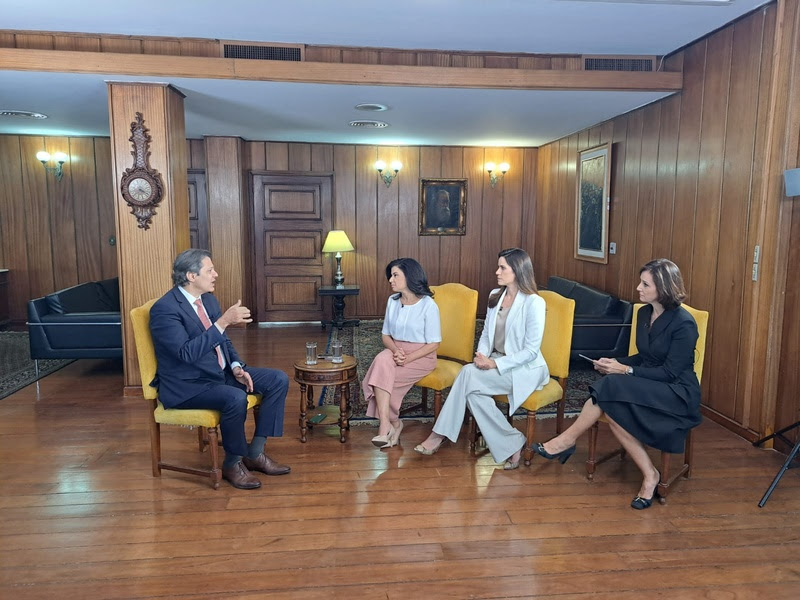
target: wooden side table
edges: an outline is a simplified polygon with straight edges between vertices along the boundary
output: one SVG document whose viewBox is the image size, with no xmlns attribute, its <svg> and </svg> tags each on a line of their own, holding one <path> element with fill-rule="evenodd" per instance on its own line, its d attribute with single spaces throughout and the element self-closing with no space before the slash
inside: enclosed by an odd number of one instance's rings
<svg viewBox="0 0 800 600">
<path fill-rule="evenodd" d="M 338 425 L 340 429 L 340 443 L 346 442 L 349 425 L 350 409 L 348 405 L 350 394 L 349 384 L 357 378 L 357 362 L 355 358 L 344 354 L 342 363 L 333 363 L 329 360 L 319 359 L 316 365 L 307 365 L 304 360 L 298 361 L 294 364 L 295 374 L 294 380 L 300 384 L 300 418 L 301 442 L 306 443 L 308 429 L 307 410 L 315 408 L 313 390 L 313 386 L 335 386 L 339 393 L 340 400 Z"/>
<path fill-rule="evenodd" d="M 318 293 L 320 297 L 331 296 L 333 299 L 333 316 L 332 320 L 323 320 L 322 323 L 323 330 L 328 323 L 333 327 L 337 327 L 341 330 L 345 326 L 358 326 L 360 322 L 358 319 L 345 319 L 344 315 L 345 303 L 344 297 L 349 296 L 358 296 L 361 287 L 354 285 L 344 285 L 340 287 L 336 286 L 323 286 L 318 289 Z"/>
</svg>

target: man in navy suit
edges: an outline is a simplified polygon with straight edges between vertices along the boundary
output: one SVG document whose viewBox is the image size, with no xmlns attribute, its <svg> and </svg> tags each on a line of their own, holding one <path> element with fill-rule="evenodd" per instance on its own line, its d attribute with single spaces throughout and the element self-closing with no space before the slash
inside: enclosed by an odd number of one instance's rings
<svg viewBox="0 0 800 600">
<path fill-rule="evenodd" d="M 277 463 L 263 452 L 267 437 L 281 437 L 283 432 L 284 410 L 289 381 L 285 373 L 276 369 L 245 367 L 225 332 L 227 326 L 252 322 L 249 309 L 241 305 L 241 299 L 222 314 L 218 301 L 213 294 L 217 275 L 208 250 L 190 249 L 178 255 L 174 261 L 172 277 L 175 286 L 154 304 L 150 313 L 150 325 L 158 365 L 156 379 L 150 384 L 159 389 L 159 399 L 166 408 L 185 409 L 207 409 L 220 411 L 220 427 L 225 455 L 221 476 L 239 489 L 253 489 L 261 486 L 261 482 L 250 471 L 260 471 L 269 475 L 280 475 L 290 472 L 290 467 Z M 248 392 L 259 393 L 263 396 L 253 439 L 248 445 L 245 435 Z"/>
</svg>

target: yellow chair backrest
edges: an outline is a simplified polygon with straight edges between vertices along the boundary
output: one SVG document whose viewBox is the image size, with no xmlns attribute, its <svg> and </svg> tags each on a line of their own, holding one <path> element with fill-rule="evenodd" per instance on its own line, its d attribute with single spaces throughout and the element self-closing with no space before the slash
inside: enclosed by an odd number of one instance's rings
<svg viewBox="0 0 800 600">
<path fill-rule="evenodd" d="M 440 313 L 442 340 L 436 354 L 441 358 L 451 358 L 466 362 L 471 362 L 474 356 L 474 342 L 478 301 L 478 292 L 458 283 L 448 283 L 438 286 L 430 286 Z"/>
<path fill-rule="evenodd" d="M 575 306 L 575 301 L 562 296 L 555 292 L 543 290 L 539 292 L 546 303 L 546 314 L 545 327 L 541 347 L 541 351 L 547 364 L 550 375 L 561 379 L 568 377 Z"/>
<path fill-rule="evenodd" d="M 154 400 L 158 398 L 158 390 L 148 384 L 155 378 L 157 368 L 157 362 L 152 338 L 149 325 L 150 315 L 150 310 L 157 299 L 153 299 L 141 306 L 130 311 L 137 353 L 142 388 L 145 399 Z"/>
<path fill-rule="evenodd" d="M 698 338 L 695 349 L 695 353 L 694 370 L 697 376 L 699 382 L 702 380 L 702 375 L 704 362 L 706 335 L 709 316 L 709 312 L 693 308 L 685 304 L 681 305 L 692 315 L 696 322 L 698 330 Z M 641 303 L 636 303 L 634 307 L 631 333 L 629 347 L 629 356 L 638 352 L 636 345 L 636 334 L 638 310 L 645 305 Z"/>
</svg>

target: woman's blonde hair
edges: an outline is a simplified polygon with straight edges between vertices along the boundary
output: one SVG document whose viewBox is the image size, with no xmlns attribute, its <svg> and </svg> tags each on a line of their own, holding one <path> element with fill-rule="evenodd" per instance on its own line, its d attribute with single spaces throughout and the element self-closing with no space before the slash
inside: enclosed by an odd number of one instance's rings
<svg viewBox="0 0 800 600">
<path fill-rule="evenodd" d="M 521 292 L 529 295 L 538 294 L 538 289 L 536 284 L 532 262 L 530 257 L 527 252 L 519 248 L 510 248 L 502 250 L 498 253 L 498 258 L 504 258 L 514 273 L 517 285 Z M 502 286 L 499 290 L 491 295 L 489 299 L 488 307 L 492 308 L 497 305 L 500 297 L 504 291 L 506 286 Z"/>
</svg>

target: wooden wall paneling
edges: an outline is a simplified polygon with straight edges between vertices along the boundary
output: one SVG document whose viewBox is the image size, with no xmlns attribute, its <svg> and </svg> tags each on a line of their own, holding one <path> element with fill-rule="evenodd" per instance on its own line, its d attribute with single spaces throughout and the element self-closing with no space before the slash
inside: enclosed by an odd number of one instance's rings
<svg viewBox="0 0 800 600">
<path fill-rule="evenodd" d="M 639 185 L 638 206 L 636 226 L 635 261 L 637 268 L 656 257 L 653 254 L 653 244 L 654 230 L 661 225 L 654 222 L 657 166 L 659 141 L 661 102 L 648 105 L 642 109 L 643 119 L 642 144 L 639 173 Z"/>
<path fill-rule="evenodd" d="M 69 142 L 70 170 L 75 213 L 75 244 L 77 260 L 77 275 L 78 283 L 102 279 L 101 242 L 96 176 L 95 169 L 94 140 L 90 138 L 71 138 Z"/>
<path fill-rule="evenodd" d="M 539 149 L 537 163 L 537 195 L 536 220 L 539 225 L 536 231 L 536 255 L 534 266 L 541 281 L 546 285 L 547 278 L 554 273 L 550 257 L 555 255 L 555 251 L 552 247 L 557 227 L 551 220 L 551 215 L 553 210 L 555 191 L 555 184 L 553 178 L 553 173 L 555 162 L 553 154 L 557 154 L 557 144 L 551 143 Z"/>
<path fill-rule="evenodd" d="M 417 65 L 417 58 L 416 53 L 412 51 L 390 50 L 381 50 L 379 54 L 380 56 L 380 64 L 389 65 Z"/>
<path fill-rule="evenodd" d="M 440 236 L 429 236 L 419 236 L 419 262 L 425 270 L 431 285 L 437 285 L 441 284 L 439 267 L 441 258 L 440 249 Z M 442 147 L 421 147 L 420 152 L 420 159 L 419 178 L 441 178 Z M 468 185 L 467 192 L 467 203 L 474 201 L 475 188 Z M 467 221 L 467 229 L 469 229 L 469 221 Z"/>
<path fill-rule="evenodd" d="M 179 40 L 158 40 L 144 39 L 142 42 L 142 50 L 143 54 L 162 55 L 172 55 L 177 56 L 181 54 L 181 46 Z"/>
<path fill-rule="evenodd" d="M 0 48 L 16 48 L 15 33 L 5 32 L 0 32 Z"/>
<path fill-rule="evenodd" d="M 617 253 L 609 256 L 609 261 L 606 266 L 605 281 L 603 289 L 623 298 L 627 299 L 632 297 L 630 292 L 621 295 L 621 254 L 623 250 L 622 238 L 624 229 L 628 226 L 625 220 L 626 214 L 625 191 L 627 187 L 625 175 L 626 171 L 626 165 L 627 131 L 629 119 L 626 114 L 611 121 L 613 130 L 609 139 L 612 143 L 611 186 L 611 209 L 609 217 L 609 241 L 617 243 Z"/>
<path fill-rule="evenodd" d="M 503 163 L 503 148 L 484 148 L 484 166 L 473 188 L 473 194 L 479 193 L 482 197 L 481 228 L 481 250 L 479 254 L 481 266 L 479 288 L 480 298 L 486 298 L 492 289 L 497 288 L 495 273 L 497 269 L 498 252 L 503 249 L 503 194 L 502 185 L 491 188 L 485 166 L 486 162 Z"/>
<path fill-rule="evenodd" d="M 119 37 L 101 37 L 101 51 L 107 53 L 142 54 L 142 39 Z"/>
<path fill-rule="evenodd" d="M 209 243 L 212 250 L 215 267 L 221 277 L 215 293 L 224 311 L 243 296 L 245 288 L 245 278 L 250 278 L 252 271 L 245 271 L 246 260 L 243 251 L 249 253 L 250 249 L 243 246 L 243 239 L 246 223 L 243 219 L 243 213 L 252 211 L 247 204 L 248 194 L 242 187 L 241 173 L 243 169 L 243 144 L 241 138 L 227 137 L 206 137 L 205 142 L 208 167 L 206 171 L 207 197 L 209 208 Z"/>
<path fill-rule="evenodd" d="M 65 137 L 46 137 L 45 142 L 45 149 L 52 155 L 59 151 L 66 153 L 69 157 L 63 166 L 63 179 L 59 182 L 53 175 L 47 174 L 47 194 L 50 216 L 50 241 L 53 265 L 53 276 L 55 288 L 60 289 L 73 286 L 78 283 L 78 277 L 75 229 L 75 211 L 72 193 L 71 157 L 69 147 L 69 139 Z"/>
<path fill-rule="evenodd" d="M 463 236 L 453 236 L 449 235 L 440 237 L 440 262 L 439 283 L 460 282 L 460 269 L 462 240 Z M 442 166 L 441 177 L 447 179 L 464 179 L 464 147 L 443 147 L 442 152 Z M 469 202 L 469 190 L 470 186 L 468 180 L 467 187 L 467 196 Z M 465 221 L 467 228 L 476 224 L 471 224 Z"/>
<path fill-rule="evenodd" d="M 661 106 L 661 124 L 658 145 L 658 162 L 656 178 L 656 190 L 654 212 L 654 226 L 652 248 L 652 256 L 671 258 L 672 239 L 675 198 L 677 154 L 680 123 L 681 96 L 677 94 L 664 100 Z"/>
<path fill-rule="evenodd" d="M 453 54 L 451 57 L 451 66 L 454 67 L 480 68 L 484 68 L 484 57 L 481 55 L 459 54 Z"/>
<path fill-rule="evenodd" d="M 523 244 L 523 187 L 524 171 L 523 150 L 516 148 L 505 148 L 502 161 L 509 163 L 509 171 L 496 186 L 502 190 L 502 221 L 503 225 L 501 246 L 505 248 L 514 247 L 521 247 L 529 253 L 533 250 Z"/>
<path fill-rule="evenodd" d="M 357 146 L 355 150 L 355 163 L 354 167 L 356 186 L 356 212 L 357 222 L 356 239 L 353 243 L 357 254 L 356 281 L 361 288 L 358 303 L 359 314 L 366 317 L 384 316 L 385 302 L 389 291 L 385 284 L 376 278 L 377 270 L 376 256 L 377 252 L 377 185 L 384 185 L 377 176 L 374 164 L 377 159 L 378 149 L 373 146 Z"/>
<path fill-rule="evenodd" d="M 643 113 L 640 109 L 628 115 L 624 178 L 625 186 L 622 200 L 623 220 L 624 226 L 621 233 L 618 251 L 620 255 L 619 268 L 619 277 L 616 291 L 618 296 L 625 299 L 634 299 L 635 288 L 638 284 L 639 276 L 638 269 L 641 265 L 636 263 L 636 224 L 638 220 L 639 174 L 641 158 L 641 146 L 643 127 Z"/>
<path fill-rule="evenodd" d="M 365 64 L 379 64 L 380 60 L 380 52 L 377 50 L 370 50 L 350 48 L 346 48 L 342 50 L 342 62 L 346 63 Z M 306 60 L 309 60 L 307 53 L 306 55 Z"/>
<path fill-rule="evenodd" d="M 288 146 L 288 170 L 302 172 L 311 172 L 311 148 L 310 144 L 304 143 L 290 143 Z"/>
<path fill-rule="evenodd" d="M 439 52 L 422 51 L 417 53 L 417 66 L 433 66 L 450 67 L 451 57 L 450 53 Z"/>
<path fill-rule="evenodd" d="M 19 136 L 0 136 L 0 179 L 3 183 L 0 187 L 0 267 L 9 269 L 8 301 L 11 321 L 25 322 L 27 318 L 26 302 L 34 297 L 30 285 L 30 270 L 26 239 L 26 199 L 21 192 L 23 188 L 23 169 L 21 140 Z"/>
<path fill-rule="evenodd" d="M 71 51 L 100 52 L 100 37 L 96 37 L 69 35 L 55 35 L 53 38 L 53 50 Z"/>
<path fill-rule="evenodd" d="M 569 149 L 570 157 L 575 156 L 574 160 L 569 160 L 566 166 L 568 173 L 568 182 L 571 178 L 575 193 L 577 197 L 577 164 L 580 151 L 593 147 L 589 140 L 591 129 L 585 129 L 570 137 L 570 147 Z M 590 285 L 592 285 L 587 278 L 587 261 L 579 260 L 569 260 L 567 269 L 570 277 L 575 280 Z M 571 212 L 571 221 L 575 224 L 577 215 L 577 198 L 575 198 L 571 204 L 575 206 Z M 572 245 L 575 245 L 574 237 L 577 232 L 577 228 L 573 225 L 573 234 Z M 565 201 L 565 209 L 570 205 Z M 568 222 L 570 217 L 567 217 L 564 222 Z"/>
<path fill-rule="evenodd" d="M 418 228 L 419 206 L 419 187 L 420 151 L 419 147 L 400 147 L 398 151 L 398 158 L 403 164 L 403 168 L 393 185 L 399 184 L 399 198 L 398 215 L 399 221 L 398 256 L 409 257 L 417 260 L 419 256 L 419 241 Z M 458 254 L 454 258 L 457 262 Z"/>
<path fill-rule="evenodd" d="M 717 283 L 713 310 L 715 314 L 712 352 L 716 348 L 741 348 L 742 312 L 745 294 L 752 285 L 751 270 L 753 249 L 747 247 L 748 220 L 753 168 L 745 169 L 743 165 L 753 165 L 758 105 L 758 95 L 752 92 L 759 86 L 762 43 L 763 19 L 746 18 L 734 24 L 731 65 L 731 76 L 725 141 L 719 228 L 718 262 L 716 275 Z M 724 412 L 740 423 L 746 423 L 745 406 L 736 392 L 737 376 L 740 366 L 740 355 L 714 364 L 714 399 L 725 399 L 727 408 Z"/>
<path fill-rule="evenodd" d="M 698 199 L 697 189 L 699 173 L 700 136 L 702 120 L 703 84 L 706 56 L 706 39 L 688 47 L 684 52 L 684 90 L 681 94 L 681 107 L 676 176 L 675 201 L 672 236 L 672 259 L 681 270 L 689 297 L 688 302 L 692 303 L 692 296 L 695 217 L 695 210 Z"/>
<path fill-rule="evenodd" d="M 265 142 L 258 142 L 250 141 L 246 143 L 247 170 L 259 171 L 267 169 L 266 162 L 266 146 Z"/>
<path fill-rule="evenodd" d="M 385 280 L 385 266 L 391 261 L 398 257 L 399 224 L 399 190 L 407 182 L 401 181 L 403 170 L 388 188 L 381 180 L 377 186 L 377 238 L 376 271 L 374 277 L 376 281 Z M 378 148 L 377 156 L 388 164 L 399 158 L 398 147 L 382 146 Z M 377 288 L 380 292 L 380 283 Z"/>
<path fill-rule="evenodd" d="M 331 169 L 334 173 L 333 187 L 334 213 L 333 228 L 344 230 L 354 247 L 354 251 L 344 253 L 342 257 L 342 269 L 345 279 L 345 284 L 359 285 L 362 289 L 361 293 L 366 293 L 368 286 L 358 275 L 361 250 L 357 233 L 356 194 L 356 157 L 355 146 L 349 145 L 333 145 L 332 150 L 332 165 Z M 346 304 L 345 311 L 347 315 L 361 315 L 359 296 L 348 298 Z M 328 256 L 326 269 L 331 273 L 335 270 L 333 256 Z"/>
<path fill-rule="evenodd" d="M 606 276 L 608 269 L 608 265 L 604 264 L 582 261 L 584 279 L 587 284 L 602 290 L 606 290 Z M 613 138 L 613 121 L 606 121 L 597 127 L 591 128 L 589 138 L 589 147 L 595 147 L 599 145 L 612 142 Z M 608 233 L 610 237 L 611 209 L 609 202 L 606 207 L 609 214 L 609 229 Z M 609 198 L 613 198 L 613 189 L 609 189 Z M 613 170 L 613 149 L 612 147 L 611 167 Z M 613 258 L 609 253 L 608 257 L 609 263 Z M 606 241 L 607 243 L 611 241 L 609 236 Z"/>
<path fill-rule="evenodd" d="M 28 33 L 18 33 L 15 35 L 16 47 L 22 49 L 34 49 L 53 50 L 53 36 L 48 34 Z"/>
<path fill-rule="evenodd" d="M 481 281 L 480 258 L 483 253 L 493 251 L 482 246 L 482 225 L 481 221 L 482 209 L 482 195 L 477 191 L 481 188 L 477 184 L 486 175 L 483 167 L 484 161 L 484 152 L 482 148 L 467 147 L 463 149 L 463 176 L 468 179 L 467 198 L 466 232 L 461 241 L 460 265 L 459 269 L 460 277 L 459 281 L 466 286 L 477 290 L 481 289 Z M 479 297 L 478 311 L 481 315 L 485 310 L 485 299 Z"/>
<path fill-rule="evenodd" d="M 535 255 L 537 250 L 536 239 L 536 231 L 537 222 L 536 217 L 537 201 L 536 186 L 538 149 L 534 148 L 525 148 L 522 152 L 522 168 L 523 166 L 521 195 L 522 205 L 522 212 L 521 247 L 526 248 L 536 266 L 536 260 Z M 544 284 L 538 278 L 537 284 Z M 537 278 L 539 276 L 538 272 L 534 272 Z"/>
<path fill-rule="evenodd" d="M 20 147 L 22 166 L 22 192 L 23 202 L 26 208 L 26 228 L 25 243 L 27 250 L 31 297 L 39 297 L 56 290 L 53 273 L 53 261 L 51 247 L 51 228 L 47 184 L 47 178 L 53 176 L 46 174 L 41 164 L 35 157 L 36 153 L 45 147 L 44 138 L 37 136 L 25 136 L 20 138 Z"/>
<path fill-rule="evenodd" d="M 193 139 L 189 140 L 189 169 L 205 170 L 206 166 L 205 147 L 205 141 L 202 139 Z"/>
<path fill-rule="evenodd" d="M 310 171 L 318 173 L 330 173 L 334 171 L 334 146 L 330 144 L 310 144 L 311 156 Z"/>
<path fill-rule="evenodd" d="M 183 56 L 210 57 L 220 57 L 220 48 L 218 40 L 182 39 L 179 40 L 180 48 L 180 54 Z"/>
<path fill-rule="evenodd" d="M 563 198 L 563 201 L 556 204 L 553 216 L 556 222 L 563 225 L 555 230 L 553 262 L 554 273 L 566 277 L 570 277 L 572 269 L 572 247 L 574 243 L 574 219 L 569 221 L 569 205 L 575 205 L 575 190 L 568 185 L 568 164 L 573 158 L 570 152 L 570 137 L 560 139 L 557 143 L 556 168 L 554 174 L 559 197 Z"/>
<path fill-rule="evenodd" d="M 512 69 L 517 68 L 517 56 L 493 55 L 486 55 L 484 62 L 484 68 L 507 68 Z"/>
<path fill-rule="evenodd" d="M 266 152 L 266 169 L 272 171 L 284 171 L 289 170 L 288 144 L 284 142 L 267 142 L 265 146 Z"/>
<path fill-rule="evenodd" d="M 517 66 L 519 69 L 538 70 L 548 70 L 552 69 L 552 59 L 548 56 L 520 56 L 517 61 Z"/>
<path fill-rule="evenodd" d="M 98 211 L 98 222 L 100 242 L 101 277 L 105 279 L 118 276 L 116 241 L 115 206 L 115 196 L 110 143 L 110 138 L 94 138 L 95 177 Z M 114 245 L 110 244 L 113 238 Z"/>
<path fill-rule="evenodd" d="M 310 62 L 338 63 L 342 63 L 342 49 L 338 47 L 312 46 L 310 45 L 305 47 L 305 61 Z"/>
</svg>

